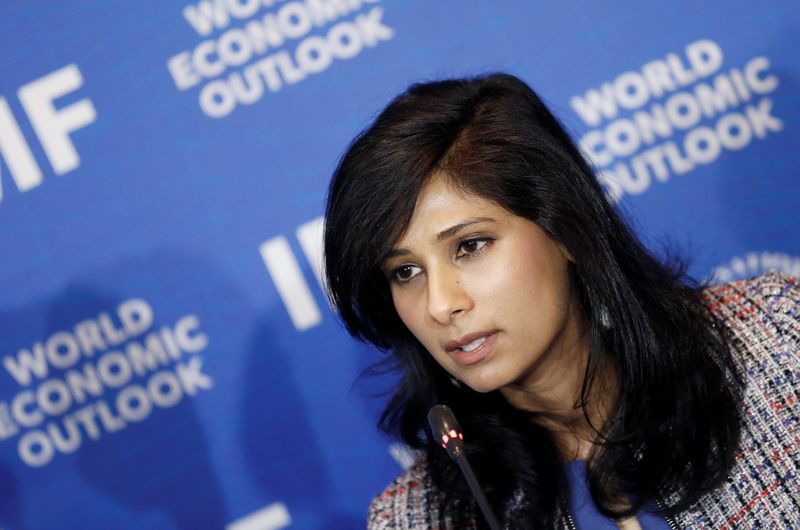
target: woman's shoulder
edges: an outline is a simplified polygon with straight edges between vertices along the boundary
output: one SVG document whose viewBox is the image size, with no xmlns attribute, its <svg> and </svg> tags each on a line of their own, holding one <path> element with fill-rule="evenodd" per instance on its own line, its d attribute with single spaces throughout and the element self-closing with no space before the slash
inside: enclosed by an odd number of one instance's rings
<svg viewBox="0 0 800 530">
<path fill-rule="evenodd" d="M 724 299 L 728 302 L 739 300 L 744 296 L 755 298 L 792 297 L 797 301 L 800 297 L 800 284 L 797 278 L 784 272 L 773 271 L 748 279 L 744 279 L 711 286 L 704 289 L 704 294 L 707 299 Z"/>
<path fill-rule="evenodd" d="M 434 513 L 437 506 L 431 504 L 429 500 L 434 492 L 426 458 L 421 458 L 396 478 L 381 494 L 374 498 L 369 508 L 368 525 L 369 530 L 407 530 L 422 528 L 432 528 L 431 521 L 438 519 Z"/>
<path fill-rule="evenodd" d="M 786 371 L 797 372 L 800 368 L 800 282 L 795 278 L 784 273 L 773 272 L 750 279 L 732 282 L 707 288 L 703 293 L 709 310 L 717 325 L 727 328 L 729 333 L 732 359 L 741 374 L 752 383 L 771 382 L 770 387 L 774 387 L 775 381 L 779 379 L 788 385 L 790 381 L 784 381 Z"/>
<path fill-rule="evenodd" d="M 756 521 L 779 528 L 799 528 L 800 516 L 795 509 L 800 503 L 800 454 L 797 442 L 800 401 L 796 397 L 797 382 L 800 378 L 800 284 L 797 279 L 782 273 L 770 273 L 759 277 L 707 288 L 704 293 L 709 309 L 718 323 L 731 331 L 731 350 L 743 384 L 743 421 L 739 453 L 726 481 L 716 490 L 702 498 L 694 508 L 677 517 L 682 526 L 689 528 L 737 527 L 747 521 Z"/>
<path fill-rule="evenodd" d="M 771 272 L 754 278 L 708 287 L 702 292 L 708 307 L 715 319 L 730 328 L 734 335 L 749 343 L 755 340 L 793 339 L 797 344 L 800 333 L 800 282 L 795 278 L 783 272 Z"/>
</svg>

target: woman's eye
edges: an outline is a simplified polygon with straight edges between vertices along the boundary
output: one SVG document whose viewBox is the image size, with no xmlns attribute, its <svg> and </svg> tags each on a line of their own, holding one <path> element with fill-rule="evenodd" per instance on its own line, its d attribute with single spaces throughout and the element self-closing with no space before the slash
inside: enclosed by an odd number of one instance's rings
<svg viewBox="0 0 800 530">
<path fill-rule="evenodd" d="M 392 279 L 400 283 L 403 283 L 408 281 L 415 277 L 419 272 L 419 267 L 415 265 L 406 264 L 398 267 L 392 272 Z"/>
<path fill-rule="evenodd" d="M 462 257 L 467 256 L 481 252 L 486 246 L 490 241 L 487 239 L 477 238 L 463 241 L 459 244 L 458 249 L 457 257 Z"/>
</svg>

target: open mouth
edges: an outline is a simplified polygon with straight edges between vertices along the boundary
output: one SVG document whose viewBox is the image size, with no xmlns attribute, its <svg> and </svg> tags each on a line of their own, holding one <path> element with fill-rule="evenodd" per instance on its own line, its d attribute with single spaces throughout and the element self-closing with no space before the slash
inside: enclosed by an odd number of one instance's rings
<svg viewBox="0 0 800 530">
<path fill-rule="evenodd" d="M 496 332 L 481 336 L 467 343 L 449 350 L 450 355 L 459 365 L 466 366 L 477 364 L 487 357 L 491 352 L 498 337 L 498 332 Z"/>
<path fill-rule="evenodd" d="M 483 344 L 486 340 L 488 336 L 484 336 L 477 339 L 469 343 L 457 348 L 465 352 L 470 352 L 475 350 Z"/>
</svg>

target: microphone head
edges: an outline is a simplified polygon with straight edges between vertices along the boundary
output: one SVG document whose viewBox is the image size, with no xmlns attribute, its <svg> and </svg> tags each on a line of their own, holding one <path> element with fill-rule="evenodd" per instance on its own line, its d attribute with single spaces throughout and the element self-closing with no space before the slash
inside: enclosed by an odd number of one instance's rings
<svg viewBox="0 0 800 530">
<path fill-rule="evenodd" d="M 436 443 L 440 443 L 444 449 L 446 449 L 451 458 L 455 459 L 463 453 L 464 444 L 463 441 L 463 433 L 459 424 L 451 410 L 445 405 L 436 405 L 430 409 L 428 416 L 428 423 L 430 427 L 432 437 Z"/>
</svg>

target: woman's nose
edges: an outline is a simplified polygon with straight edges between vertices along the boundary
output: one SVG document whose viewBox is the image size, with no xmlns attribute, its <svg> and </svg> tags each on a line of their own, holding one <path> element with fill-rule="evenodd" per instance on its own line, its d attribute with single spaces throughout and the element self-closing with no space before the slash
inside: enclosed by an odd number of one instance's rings
<svg viewBox="0 0 800 530">
<path fill-rule="evenodd" d="M 441 324 L 449 324 L 457 314 L 470 310 L 474 303 L 464 287 L 462 279 L 458 274 L 451 271 L 432 271 L 427 271 L 428 286 L 427 297 L 428 312 L 435 321 Z"/>
</svg>

